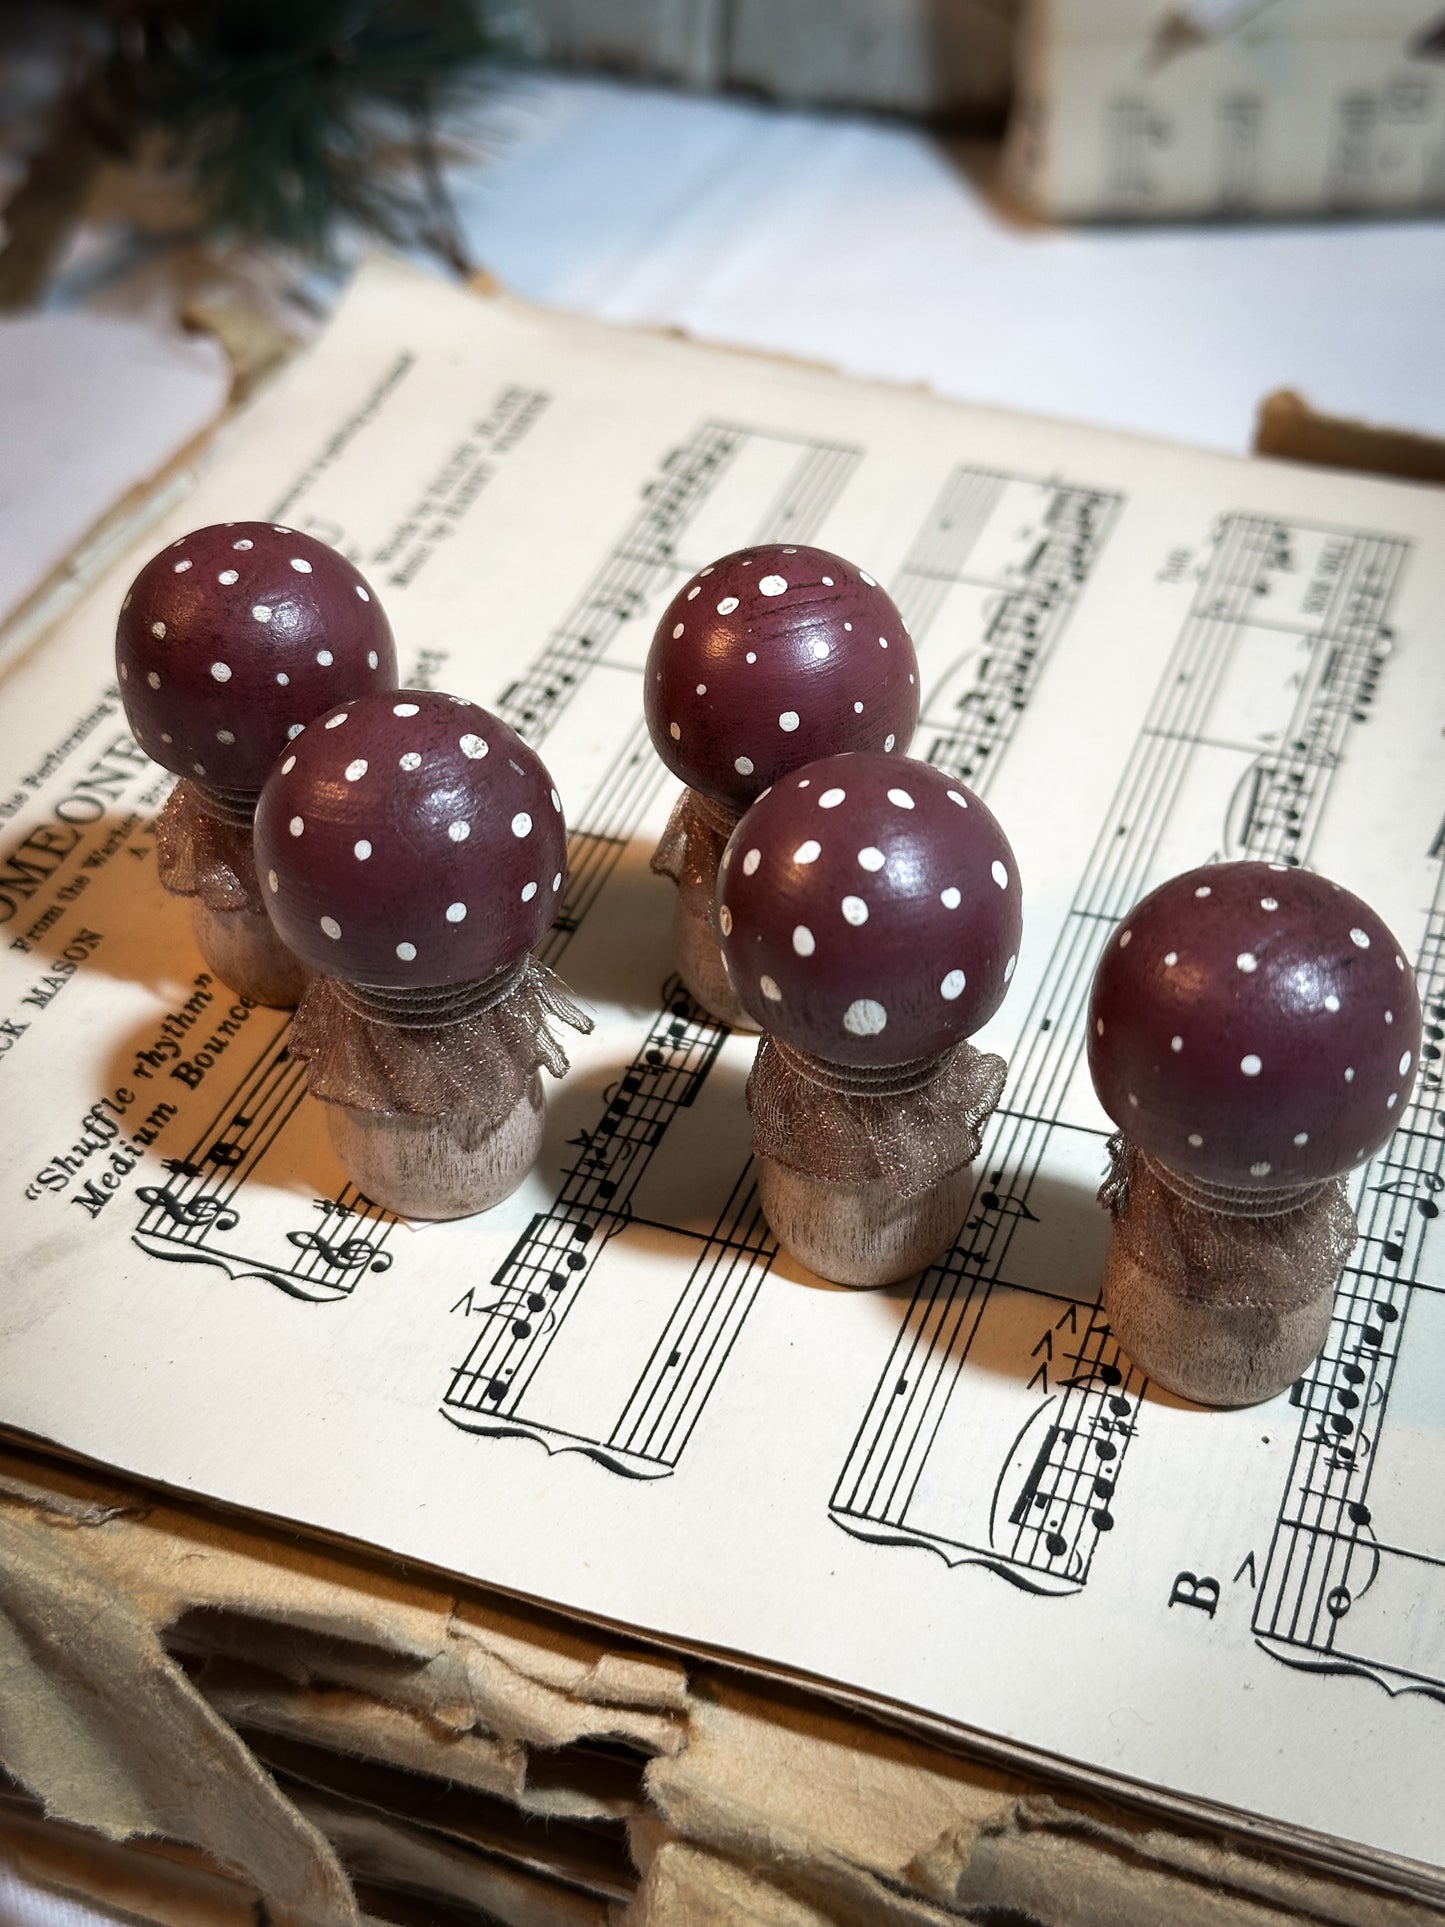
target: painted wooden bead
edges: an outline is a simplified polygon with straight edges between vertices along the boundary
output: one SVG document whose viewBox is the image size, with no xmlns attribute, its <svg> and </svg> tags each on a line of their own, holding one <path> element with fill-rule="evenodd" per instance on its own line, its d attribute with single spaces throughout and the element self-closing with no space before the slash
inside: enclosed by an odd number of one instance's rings
<svg viewBox="0 0 1445 1927">
<path fill-rule="evenodd" d="M 1250 861 L 1206 866 L 1169 880 L 1141 901 L 1111 938 L 1095 979 L 1088 1021 L 1088 1060 L 1100 1101 L 1127 1136 L 1166 1166 L 1205 1183 L 1268 1189 L 1315 1183 L 1353 1169 L 1389 1138 L 1411 1089 L 1421 1046 L 1421 1014 L 1414 978 L 1394 937 L 1368 904 L 1320 876 L 1288 866 Z"/>
<path fill-rule="evenodd" d="M 793 545 L 762 545 L 725 555 L 681 587 L 658 624 L 646 666 L 645 701 L 649 731 L 663 761 L 684 783 L 729 809 L 740 812 L 782 775 L 820 756 L 844 750 L 906 751 L 919 715 L 918 665 L 910 637 L 892 600 L 869 573 L 827 550 Z"/>
<path fill-rule="evenodd" d="M 295 739 L 266 782 L 257 812 L 256 852 L 269 910 L 284 939 L 311 967 L 325 975 L 379 988 L 436 987 L 486 978 L 526 954 L 556 918 L 566 864 L 566 833 L 559 796 L 540 758 L 506 724 L 476 704 L 435 692 L 396 690 L 347 702 L 322 714 Z"/>
<path fill-rule="evenodd" d="M 747 811 L 728 844 L 719 881 L 718 912 L 723 951 L 734 988 L 746 1009 L 766 1031 L 816 1059 L 855 1066 L 897 1065 L 933 1056 L 978 1030 L 999 1007 L 1016 964 L 1023 922 L 1017 864 L 1001 827 L 981 800 L 956 779 L 926 764 L 874 751 L 839 754 L 811 763 L 781 780 Z"/>
<path fill-rule="evenodd" d="M 125 599 L 117 628 L 116 661 L 126 713 L 140 747 L 164 767 L 222 792 L 259 791 L 279 750 L 325 707 L 365 691 L 390 689 L 398 679 L 395 649 L 388 618 L 364 577 L 338 552 L 304 533 L 263 522 L 237 522 L 196 529 L 153 557 L 138 574 Z"/>
</svg>

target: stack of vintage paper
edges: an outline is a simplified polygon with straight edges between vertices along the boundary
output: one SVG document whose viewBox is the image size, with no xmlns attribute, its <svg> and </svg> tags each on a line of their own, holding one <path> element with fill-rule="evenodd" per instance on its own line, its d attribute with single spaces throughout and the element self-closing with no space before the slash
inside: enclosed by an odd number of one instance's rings
<svg viewBox="0 0 1445 1927">
<path fill-rule="evenodd" d="M 1355 216 L 1441 209 L 1445 190 L 1439 159 L 1445 100 L 1438 76 L 1445 45 L 1445 16 L 1432 0 L 1236 0 L 1028 0 L 1021 21 L 1014 102 L 1004 172 L 1015 195 L 1052 219 L 1121 220 L 1215 217 L 1237 220 L 1310 213 Z"/>
<path fill-rule="evenodd" d="M 830 103 L 997 123 L 1010 114 L 1003 175 L 1013 196 L 1048 219 L 1130 221 L 1219 216 L 1233 220 L 1314 213 L 1359 216 L 1441 208 L 1445 201 L 1438 151 L 1445 124 L 1445 94 L 1438 82 L 1445 26 L 1434 0 L 1104 0 L 738 0 L 610 0 L 580 8 L 571 0 L 532 0 L 538 43 L 553 61 L 636 70 L 700 87 L 736 86 L 793 102 Z"/>
<path fill-rule="evenodd" d="M 587 0 L 532 0 L 528 10 L 540 51 L 553 62 L 636 71 L 680 81 L 691 88 L 734 86 L 792 102 L 858 106 L 899 112 L 1000 117 L 1006 106 L 1012 66 L 1016 0 L 794 0 L 782 7 L 765 0 Z"/>
<path fill-rule="evenodd" d="M 9 1245 L 0 1334 L 0 1630 L 4 1842 L 13 1862 L 104 1893 L 139 1919 L 544 1923 L 1088 1921 L 1424 1923 L 1445 1899 L 1445 1668 L 1439 1089 L 1445 1005 L 1445 855 L 1438 788 L 1445 505 L 1436 492 L 1205 455 L 977 409 L 476 298 L 381 262 L 364 271 L 325 339 L 220 438 L 193 490 L 0 680 L 0 1194 Z M 110 658 L 116 610 L 141 557 L 199 524 L 260 515 L 342 545 L 387 602 L 410 680 L 482 699 L 524 731 L 555 772 L 571 829 L 570 876 L 545 953 L 599 1019 L 554 1095 L 539 1166 L 513 1198 L 479 1219 L 431 1226 L 394 1221 L 346 1184 L 286 1047 L 287 1017 L 240 1004 L 205 972 L 151 862 L 152 816 L 168 785 L 126 735 Z M 1028 911 L 1010 1002 L 980 1040 L 1012 1065 L 955 1250 L 914 1284 L 876 1293 L 829 1290 L 777 1252 L 757 1209 L 743 1088 L 752 1048 L 686 1003 L 671 974 L 669 889 L 647 867 L 674 793 L 644 734 L 638 682 L 653 624 L 681 582 L 733 546 L 817 541 L 890 585 L 919 648 L 924 714 L 913 750 L 986 793 L 1016 849 Z M 1319 1366 L 1267 1407 L 1208 1415 L 1148 1387 L 1096 1304 L 1108 1222 L 1094 1202 L 1108 1128 L 1082 1073 L 1082 1010 L 1098 949 L 1143 889 L 1211 854 L 1307 861 L 1372 899 L 1419 976 L 1432 1029 L 1397 1139 L 1355 1182 L 1363 1232 Z"/>
<path fill-rule="evenodd" d="M 0 1454 L 0 1751 L 15 1781 L 34 1792 L 0 1804 L 0 1847 L 39 1882 L 178 1927 L 243 1927 L 259 1901 L 276 1927 L 343 1927 L 367 1918 L 445 1926 L 496 1920 L 513 1927 L 822 1927 L 1003 1918 L 1062 1927 L 1275 1927 L 1322 1920 L 1350 1927 L 1424 1927 L 1437 1910 L 1299 1868 L 1125 1807 L 1080 1799 L 1040 1776 L 1004 1770 L 846 1712 L 817 1695 L 587 1629 L 559 1615 L 173 1501 L 14 1450 Z M 144 1850 L 144 1840 L 189 1843 L 194 1852 Z"/>
</svg>

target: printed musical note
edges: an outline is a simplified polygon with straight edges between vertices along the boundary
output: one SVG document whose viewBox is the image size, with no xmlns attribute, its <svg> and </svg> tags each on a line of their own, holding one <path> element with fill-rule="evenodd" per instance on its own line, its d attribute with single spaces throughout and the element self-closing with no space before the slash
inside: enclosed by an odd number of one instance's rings
<svg viewBox="0 0 1445 1927">
<path fill-rule="evenodd" d="M 491 1282 L 490 1295 L 479 1299 L 469 1292 L 464 1309 L 489 1321 L 454 1374 L 443 1403 L 444 1414 L 466 1429 L 491 1429 L 494 1418 L 505 1417 L 509 1430 L 538 1438 L 551 1449 L 587 1450 L 616 1469 L 647 1477 L 670 1471 L 676 1460 L 642 1451 L 628 1437 L 627 1413 L 638 1392 L 631 1386 L 621 1396 L 619 1421 L 603 1436 L 562 1436 L 559 1428 L 531 1415 L 525 1394 L 546 1362 L 548 1347 L 610 1243 L 631 1221 L 633 1196 L 672 1119 L 691 1106 L 712 1069 L 726 1033 L 674 983 L 637 1056 L 624 1074 L 602 1093 L 603 1111 L 597 1124 L 573 1139 L 578 1152 L 553 1210 L 536 1217 Z M 713 1361 L 704 1354 L 697 1362 L 704 1373 Z"/>
<path fill-rule="evenodd" d="M 381 1249 L 394 1221 L 347 1185 L 339 1197 L 316 1200 L 323 1221 L 318 1231 L 283 1235 L 244 1224 L 235 1202 L 269 1157 L 294 1161 L 286 1146 L 286 1133 L 304 1127 L 305 1067 L 290 1060 L 284 1024 L 239 1087 L 230 1094 L 186 1157 L 165 1162 L 170 1182 L 164 1190 L 143 1186 L 136 1194 L 145 1209 L 133 1238 L 139 1247 L 159 1259 L 207 1264 L 235 1279 L 260 1278 L 293 1297 L 321 1303 L 347 1295 L 363 1269 L 385 1270 L 392 1258 Z M 359 1225 L 372 1235 L 335 1235 L 338 1227 Z"/>
<path fill-rule="evenodd" d="M 978 785 L 985 769 L 1000 758 L 1116 520 L 1121 498 L 1109 492 L 963 466 L 953 472 L 932 507 L 891 588 L 916 642 L 947 610 L 950 594 L 982 597 L 985 649 L 972 661 L 970 686 L 956 693 L 946 680 L 921 717 L 914 753 Z M 1000 551 L 994 547 L 998 530 L 1008 527 L 1013 535 Z"/>
</svg>

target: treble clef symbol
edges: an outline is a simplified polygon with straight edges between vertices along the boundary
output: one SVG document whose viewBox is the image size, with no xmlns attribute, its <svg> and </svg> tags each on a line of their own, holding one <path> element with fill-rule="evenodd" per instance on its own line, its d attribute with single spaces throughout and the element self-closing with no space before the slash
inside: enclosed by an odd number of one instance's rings
<svg viewBox="0 0 1445 1927">
<path fill-rule="evenodd" d="M 391 1253 L 377 1251 L 376 1246 L 368 1240 L 353 1237 L 340 1243 L 331 1243 L 313 1230 L 288 1232 L 287 1240 L 300 1249 L 317 1251 L 328 1267 L 343 1271 L 359 1270 L 370 1264 L 372 1269 L 380 1272 L 389 1269 L 392 1262 Z"/>
<path fill-rule="evenodd" d="M 213 1195 L 202 1195 L 190 1200 L 181 1200 L 164 1188 L 145 1186 L 138 1189 L 137 1196 L 145 1205 L 159 1207 L 175 1222 L 189 1226 L 212 1225 L 219 1230 L 233 1230 L 239 1222 L 238 1214 Z"/>
</svg>

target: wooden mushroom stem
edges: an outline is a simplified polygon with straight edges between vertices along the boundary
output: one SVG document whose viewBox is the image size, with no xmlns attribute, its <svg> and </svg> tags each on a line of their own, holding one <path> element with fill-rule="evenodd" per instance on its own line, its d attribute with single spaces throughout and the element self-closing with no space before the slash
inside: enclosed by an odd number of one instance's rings
<svg viewBox="0 0 1445 1927">
<path fill-rule="evenodd" d="M 540 1069 L 562 1076 L 568 1061 L 548 1025 L 557 1020 L 585 1033 L 593 1025 L 551 974 L 529 954 L 482 980 L 437 988 L 379 988 L 317 977 L 308 988 L 293 1029 L 292 1051 L 307 1062 L 310 1093 L 325 1102 L 332 1145 L 346 1172 L 368 1197 L 405 1217 L 456 1217 L 487 1208 L 514 1190 L 538 1154 L 544 1111 Z"/>
<path fill-rule="evenodd" d="M 1181 1176 L 1119 1134 L 1110 1140 L 1111 1170 L 1099 1195 L 1114 1219 L 1114 1235 L 1106 1263 L 1103 1304 L 1114 1334 L 1144 1372 L 1170 1389 L 1207 1405 L 1238 1406 L 1271 1397 L 1294 1382 L 1319 1352 L 1328 1333 L 1336 1276 L 1359 1235 L 1342 1177 L 1260 1192 Z"/>
<path fill-rule="evenodd" d="M 845 1285 L 878 1285 L 910 1276 L 947 1249 L 965 1213 L 983 1126 L 999 1100 L 1007 1070 L 1003 1061 L 962 1042 L 939 1055 L 900 1066 L 864 1068 L 827 1063 L 765 1036 L 748 1085 L 763 1209 L 776 1236 L 791 1253 L 822 1276 Z"/>
<path fill-rule="evenodd" d="M 674 958 L 679 975 L 692 998 L 718 1020 L 733 1028 L 754 1032 L 759 1028 L 739 1002 L 723 963 L 715 898 L 720 858 L 741 815 L 687 786 L 676 803 L 650 864 L 655 874 L 670 876 L 677 888 L 674 916 Z"/>
<path fill-rule="evenodd" d="M 214 789 L 188 779 L 179 780 L 156 822 L 158 876 L 166 891 L 190 899 L 193 935 L 205 961 L 220 980 L 251 1001 L 280 1009 L 296 1005 L 309 974 L 279 938 L 265 909 L 255 868 L 252 841 L 257 792 Z"/>
</svg>

